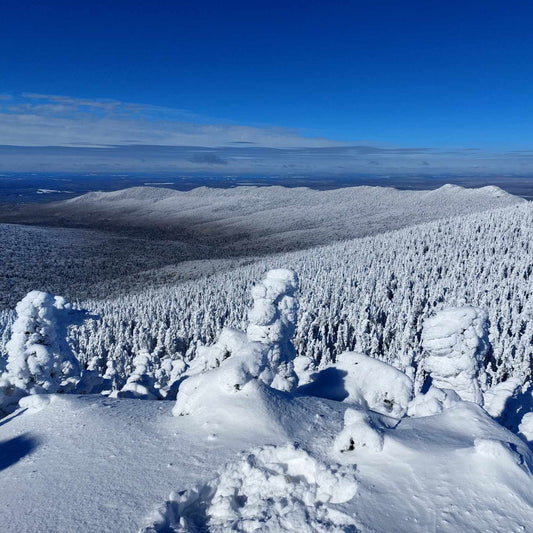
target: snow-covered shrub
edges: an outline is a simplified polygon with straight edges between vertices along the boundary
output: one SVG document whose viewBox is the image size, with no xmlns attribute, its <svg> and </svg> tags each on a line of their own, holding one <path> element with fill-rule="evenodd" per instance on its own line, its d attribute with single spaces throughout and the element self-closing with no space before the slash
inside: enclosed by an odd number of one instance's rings
<svg viewBox="0 0 533 533">
<path fill-rule="evenodd" d="M 483 394 L 484 402 L 484 408 L 492 417 L 497 418 L 501 417 L 505 413 L 508 401 L 521 389 L 522 381 L 519 377 L 512 377 L 507 380 L 494 385 Z"/>
<path fill-rule="evenodd" d="M 439 414 L 458 402 L 462 401 L 461 399 L 455 391 L 450 389 L 441 389 L 432 385 L 425 394 L 418 393 L 409 404 L 407 414 L 411 417 L 424 417 Z"/>
<path fill-rule="evenodd" d="M 298 311 L 298 301 L 295 295 L 299 285 L 298 275 L 293 271 L 288 269 L 275 269 L 267 272 L 265 278 L 252 288 L 253 307 L 248 314 L 248 321 L 247 336 L 250 341 L 263 343 L 267 348 L 268 371 L 273 375 L 268 377 L 264 375 L 263 379 L 276 389 L 290 391 L 296 386 L 297 382 L 293 361 L 296 355 L 296 351 L 291 340 L 296 330 Z"/>
<path fill-rule="evenodd" d="M 169 357 L 165 357 L 160 362 L 159 366 L 155 371 L 154 375 L 157 389 L 161 397 L 168 400 L 175 400 L 180 382 L 184 374 L 187 369 L 187 365 L 183 359 L 172 359 Z"/>
<path fill-rule="evenodd" d="M 490 347 L 488 336 L 488 318 L 486 312 L 481 309 L 470 306 L 441 310 L 432 317 L 425 320 L 422 332 L 422 344 L 426 354 L 422 363 L 424 371 L 430 374 L 433 386 L 443 389 L 454 389 L 463 400 L 471 401 L 483 406 L 483 396 L 482 391 L 487 389 L 487 378 L 484 367 L 484 361 Z"/>
<path fill-rule="evenodd" d="M 115 396 L 122 398 L 158 399 L 159 395 L 155 387 L 154 364 L 153 358 L 148 351 L 143 350 L 133 359 L 134 369 L 123 388 Z"/>
<path fill-rule="evenodd" d="M 16 306 L 17 317 L 11 329 L 12 335 L 6 346 L 8 355 L 7 370 L 1 379 L 0 387 L 4 398 L 0 400 L 4 404 L 14 403 L 24 395 L 33 394 L 61 392 L 73 392 L 82 374 L 80 364 L 67 342 L 67 327 L 72 324 L 81 322 L 86 315 L 84 311 L 77 311 L 62 297 L 39 291 L 31 291 Z"/>
<path fill-rule="evenodd" d="M 198 488 L 178 494 L 172 494 L 170 500 L 150 517 L 150 525 L 144 529 L 145 533 L 152 532 L 175 531 L 179 532 L 198 531 L 222 532 L 229 531 L 260 531 L 265 532 L 298 531 L 305 533 L 356 530 L 356 520 L 335 507 L 352 499 L 357 491 L 357 481 L 350 467 L 333 468 L 316 460 L 305 451 L 289 445 L 280 447 L 267 446 L 253 450 L 235 462 L 228 464 L 214 480 Z"/>
<path fill-rule="evenodd" d="M 413 395 L 413 382 L 406 374 L 386 363 L 359 353 L 351 352 L 345 352 L 337 357 L 337 361 L 325 369 L 314 375 L 314 381 L 299 388 L 299 394 L 323 397 L 356 405 L 363 409 L 367 409 L 396 418 L 401 418 L 406 414 L 408 405 Z"/>
<path fill-rule="evenodd" d="M 191 361 L 188 373 L 192 375 L 210 370 L 218 367 L 228 358 L 232 355 L 245 353 L 250 350 L 251 345 L 245 333 L 234 328 L 224 327 L 215 343 L 209 346 L 198 346 L 196 358 Z"/>
<path fill-rule="evenodd" d="M 334 444 L 334 450 L 339 453 L 347 454 L 364 448 L 371 451 L 378 452 L 382 450 L 384 440 L 383 433 L 366 412 L 354 409 L 346 409 L 344 416 L 344 426 L 342 430 L 336 438 Z"/>
</svg>

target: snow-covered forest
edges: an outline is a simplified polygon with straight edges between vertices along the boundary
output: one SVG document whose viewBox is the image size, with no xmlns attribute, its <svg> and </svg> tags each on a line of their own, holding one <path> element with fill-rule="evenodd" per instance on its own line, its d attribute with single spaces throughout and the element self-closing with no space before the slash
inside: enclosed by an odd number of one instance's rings
<svg viewBox="0 0 533 533">
<path fill-rule="evenodd" d="M 531 203 L 484 213 L 434 222 L 376 236 L 348 241 L 311 250 L 278 255 L 257 260 L 250 265 L 174 285 L 154 289 L 137 287 L 133 294 L 109 299 L 80 301 L 79 306 L 98 316 L 70 329 L 69 340 L 83 364 L 104 373 L 110 361 L 117 372 L 117 386 L 123 385 L 134 370 L 133 359 L 144 350 L 152 355 L 156 368 L 162 368 L 172 360 L 192 361 L 199 345 L 212 343 L 223 326 L 242 326 L 246 319 L 246 304 L 250 287 L 269 267 L 289 266 L 299 273 L 301 284 L 299 319 L 295 337 L 297 353 L 310 359 L 318 369 L 346 350 L 357 350 L 401 368 L 416 367 L 421 351 L 421 323 L 438 308 L 468 303 L 486 310 L 489 315 L 491 351 L 487 356 L 489 377 L 496 383 L 515 375 L 524 380 L 531 376 L 533 295 L 532 276 L 533 209 Z M 5 311 L 0 315 L 3 326 L 2 351 L 3 357 L 14 312 Z"/>
</svg>

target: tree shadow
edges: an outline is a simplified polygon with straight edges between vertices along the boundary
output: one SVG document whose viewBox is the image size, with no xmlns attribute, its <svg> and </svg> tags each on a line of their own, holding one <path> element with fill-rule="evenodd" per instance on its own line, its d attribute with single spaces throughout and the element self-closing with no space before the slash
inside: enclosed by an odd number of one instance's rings
<svg viewBox="0 0 533 533">
<path fill-rule="evenodd" d="M 0 471 L 4 470 L 16 463 L 23 458 L 31 453 L 37 447 L 39 443 L 36 438 L 26 435 L 21 435 L 8 440 L 0 442 Z"/>
<path fill-rule="evenodd" d="M 0 420 L 0 426 L 2 426 L 6 424 L 15 418 L 23 414 L 28 409 L 24 408 L 26 409 L 20 409 L 16 412 L 8 415 L 1 419 Z"/>
<path fill-rule="evenodd" d="M 501 416 L 495 419 L 496 421 L 514 433 L 519 433 L 519 425 L 524 415 L 525 414 L 533 411 L 533 385 L 530 385 L 524 393 L 519 389 L 511 396 L 506 401 L 504 409 Z M 529 441 L 530 447 L 532 447 L 533 443 Z"/>
</svg>

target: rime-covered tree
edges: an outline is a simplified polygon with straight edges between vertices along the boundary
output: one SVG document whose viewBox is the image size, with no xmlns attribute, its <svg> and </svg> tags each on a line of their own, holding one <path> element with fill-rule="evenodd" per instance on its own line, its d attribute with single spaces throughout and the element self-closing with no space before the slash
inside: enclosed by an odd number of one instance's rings
<svg viewBox="0 0 533 533">
<path fill-rule="evenodd" d="M 67 327 L 82 320 L 86 315 L 84 311 L 75 310 L 72 305 L 62 297 L 39 291 L 31 291 L 16 306 L 17 317 L 11 329 L 11 338 L 6 346 L 8 356 L 6 372 L 2 377 L 1 389 L 4 396 L 3 404 L 12 403 L 23 395 L 73 391 L 78 383 L 82 373 L 80 364 L 67 341 Z"/>
<path fill-rule="evenodd" d="M 488 318 L 486 312 L 481 309 L 470 306 L 442 310 L 424 321 L 422 336 L 422 343 L 426 354 L 422 364 L 424 369 L 431 377 L 433 386 L 443 389 L 452 389 L 464 400 L 470 401 L 483 405 L 483 392 L 487 387 L 487 378 L 484 367 L 484 361 L 490 347 L 488 336 Z"/>
<path fill-rule="evenodd" d="M 298 301 L 295 295 L 299 285 L 298 275 L 293 271 L 286 269 L 275 269 L 267 272 L 265 278 L 252 288 L 253 306 L 248 314 L 247 336 L 249 341 L 262 343 L 266 348 L 268 364 L 264 371 L 262 379 L 273 387 L 282 390 L 288 391 L 293 389 L 297 382 L 297 377 L 294 371 L 294 360 L 296 353 L 292 340 L 297 322 Z"/>
</svg>

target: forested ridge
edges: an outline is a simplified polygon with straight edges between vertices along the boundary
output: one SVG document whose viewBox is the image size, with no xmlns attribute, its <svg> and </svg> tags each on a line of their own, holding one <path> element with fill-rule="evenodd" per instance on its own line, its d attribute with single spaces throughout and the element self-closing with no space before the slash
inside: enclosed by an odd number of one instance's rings
<svg viewBox="0 0 533 533">
<path fill-rule="evenodd" d="M 99 317 L 70 328 L 69 341 L 80 360 L 103 374 L 111 358 L 117 371 L 117 385 L 123 385 L 133 370 L 133 359 L 141 350 L 149 351 L 158 367 L 176 359 L 193 360 L 198 345 L 212 343 L 223 325 L 242 327 L 246 320 L 251 285 L 271 267 L 289 267 L 298 272 L 301 280 L 299 321 L 294 341 L 298 355 L 307 356 L 320 368 L 346 350 L 356 350 L 391 363 L 402 370 L 416 363 L 422 351 L 420 335 L 423 320 L 440 308 L 468 303 L 486 310 L 490 321 L 489 336 L 492 348 L 487 364 L 490 378 L 497 383 L 514 374 L 524 379 L 530 376 L 533 347 L 533 205 L 527 204 L 434 222 L 384 234 L 261 259 L 247 266 L 190 281 L 157 288 L 137 287 L 132 294 L 101 300 L 85 300 L 77 303 Z M 13 311 L 1 313 L 2 351 L 4 358 Z"/>
</svg>

